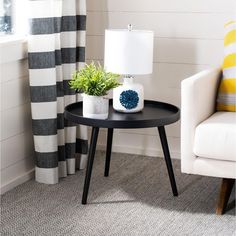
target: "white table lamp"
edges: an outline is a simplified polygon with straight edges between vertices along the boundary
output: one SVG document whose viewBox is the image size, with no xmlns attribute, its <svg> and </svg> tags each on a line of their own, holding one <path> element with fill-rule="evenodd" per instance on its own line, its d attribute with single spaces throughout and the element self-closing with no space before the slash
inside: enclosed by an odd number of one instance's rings
<svg viewBox="0 0 236 236">
<path fill-rule="evenodd" d="M 127 113 L 132 112 L 137 112 L 142 110 L 144 105 L 144 98 L 143 85 L 133 82 L 133 76 L 136 75 L 152 74 L 153 56 L 153 40 L 154 36 L 153 31 L 133 30 L 131 25 L 129 25 L 127 30 L 118 30 L 110 29 L 105 31 L 105 45 L 104 66 L 107 71 L 115 73 L 124 75 L 124 81 L 123 85 L 118 87 L 113 90 L 113 108 L 118 111 Z"/>
</svg>

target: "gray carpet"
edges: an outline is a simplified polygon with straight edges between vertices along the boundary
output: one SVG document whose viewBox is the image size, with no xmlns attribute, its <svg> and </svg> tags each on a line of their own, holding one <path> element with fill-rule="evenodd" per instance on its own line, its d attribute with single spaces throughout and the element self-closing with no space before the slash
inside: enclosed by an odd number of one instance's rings
<svg viewBox="0 0 236 236">
<path fill-rule="evenodd" d="M 95 160 L 88 201 L 88 205 L 81 205 L 81 200 L 84 176 L 85 171 L 78 171 L 76 174 L 63 179 L 56 185 L 46 185 L 37 183 L 32 180 L 25 183 L 2 196 L 1 209 L 2 216 L 1 223 L 1 235 L 50 235 L 54 236 L 69 235 L 105 235 L 127 236 L 144 235 L 192 235 L 208 235 L 230 236 L 235 235 L 236 229 L 235 209 L 232 195 L 230 200 L 229 209 L 224 216 L 215 216 L 215 205 L 220 184 L 220 179 L 206 177 L 185 175 L 180 173 L 180 161 L 174 159 L 173 163 L 180 197 L 173 197 L 171 191 L 164 160 L 159 158 L 113 153 L 111 165 L 110 178 L 103 177 L 104 159 L 104 152 L 97 152 Z"/>
</svg>

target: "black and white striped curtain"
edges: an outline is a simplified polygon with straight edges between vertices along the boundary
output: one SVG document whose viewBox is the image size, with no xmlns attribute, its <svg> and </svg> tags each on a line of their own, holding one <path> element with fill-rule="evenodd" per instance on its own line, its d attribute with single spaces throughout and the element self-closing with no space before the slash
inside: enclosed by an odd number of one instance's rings
<svg viewBox="0 0 236 236">
<path fill-rule="evenodd" d="M 32 123 L 36 161 L 36 181 L 51 184 L 57 183 L 60 177 L 64 177 L 70 174 L 74 174 L 76 168 L 83 168 L 86 162 L 88 145 L 87 138 L 87 128 L 83 126 L 76 126 L 64 119 L 64 107 L 69 104 L 80 100 L 80 95 L 69 88 L 68 83 L 74 70 L 79 69 L 84 66 L 85 60 L 86 17 L 86 0 L 29 0 L 30 28 L 30 34 L 28 42 L 28 51 L 31 99 Z"/>
</svg>

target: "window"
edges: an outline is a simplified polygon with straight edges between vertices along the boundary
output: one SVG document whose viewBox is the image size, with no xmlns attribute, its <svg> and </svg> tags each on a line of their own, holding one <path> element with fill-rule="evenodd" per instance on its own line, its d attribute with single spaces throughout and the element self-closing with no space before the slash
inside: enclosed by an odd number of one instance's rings
<svg viewBox="0 0 236 236">
<path fill-rule="evenodd" d="M 28 0 L 0 0 L 0 36 L 3 35 L 10 34 L 19 35 L 23 36 L 27 34 L 28 30 Z"/>
<path fill-rule="evenodd" d="M 12 31 L 12 0 L 0 0 L 0 35 L 3 34 L 11 33 Z"/>
</svg>

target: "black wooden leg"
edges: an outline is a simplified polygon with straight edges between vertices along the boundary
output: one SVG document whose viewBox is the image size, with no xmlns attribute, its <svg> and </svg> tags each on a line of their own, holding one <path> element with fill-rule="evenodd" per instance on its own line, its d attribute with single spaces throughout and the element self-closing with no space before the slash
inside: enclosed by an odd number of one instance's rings
<svg viewBox="0 0 236 236">
<path fill-rule="evenodd" d="M 84 185 L 82 200 L 82 204 L 87 204 L 87 197 L 89 189 L 90 182 L 92 171 L 93 164 L 96 148 L 97 139 L 99 131 L 99 128 L 97 127 L 93 127 L 92 130 L 90 146 L 88 157 L 86 173 Z"/>
<path fill-rule="evenodd" d="M 105 168 L 104 175 L 105 177 L 109 176 L 110 161 L 111 157 L 112 146 L 113 132 L 113 128 L 109 128 L 108 130 L 107 139 L 107 146 L 106 155 Z"/>
<path fill-rule="evenodd" d="M 161 127 L 158 127 L 159 134 L 161 142 L 164 155 L 167 168 L 169 176 L 170 181 L 171 183 L 172 191 L 174 196 L 178 196 L 178 193 L 175 179 L 173 169 L 171 160 L 170 155 L 168 144 L 167 140 L 164 126 L 159 126 Z"/>
</svg>

